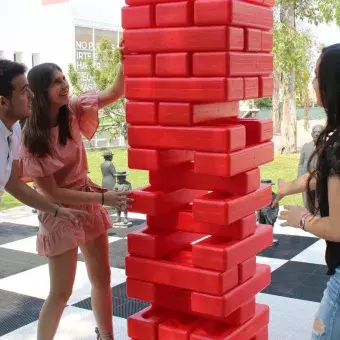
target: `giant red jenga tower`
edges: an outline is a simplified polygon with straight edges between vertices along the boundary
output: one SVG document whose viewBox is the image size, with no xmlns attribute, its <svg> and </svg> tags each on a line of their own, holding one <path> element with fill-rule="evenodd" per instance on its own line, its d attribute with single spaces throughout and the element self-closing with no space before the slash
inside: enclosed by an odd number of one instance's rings
<svg viewBox="0 0 340 340">
<path fill-rule="evenodd" d="M 129 255 L 126 259 L 127 293 L 129 297 L 149 302 L 153 305 L 128 319 L 128 334 L 134 340 L 196 340 L 201 339 L 264 340 L 268 338 L 269 308 L 255 303 L 255 296 L 270 283 L 270 270 L 268 266 L 256 264 L 256 255 L 272 244 L 272 226 L 257 225 L 255 211 L 271 203 L 271 187 L 261 185 L 259 166 L 273 160 L 274 150 L 272 141 L 273 129 L 271 120 L 245 119 L 238 118 L 240 100 L 271 96 L 273 84 L 272 28 L 274 0 L 126 0 L 127 6 L 123 10 L 124 40 L 127 54 L 123 65 L 126 77 L 127 119 L 129 125 L 129 168 L 149 170 L 150 186 L 134 192 L 135 201 L 133 211 L 147 214 L 147 229 L 128 235 Z"/>
</svg>

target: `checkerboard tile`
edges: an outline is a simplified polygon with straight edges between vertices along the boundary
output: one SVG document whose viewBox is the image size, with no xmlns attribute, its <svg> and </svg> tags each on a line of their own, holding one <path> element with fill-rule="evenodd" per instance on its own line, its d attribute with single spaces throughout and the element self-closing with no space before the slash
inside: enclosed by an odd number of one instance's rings
<svg viewBox="0 0 340 340">
<path fill-rule="evenodd" d="M 279 244 L 269 248 L 257 255 L 257 262 L 270 265 L 272 273 L 272 284 L 256 297 L 258 302 L 268 304 L 271 309 L 270 340 L 309 340 L 312 327 L 312 321 L 329 277 L 325 275 L 326 269 L 324 260 L 325 242 L 295 228 L 281 228 L 277 222 L 274 228 L 275 237 L 279 240 Z M 26 208 L 18 208 L 17 214 L 13 209 L 8 213 L 2 212 L 0 227 L 0 340 L 36 340 L 36 330 L 39 311 L 48 293 L 49 287 L 48 265 L 46 259 L 37 255 L 35 246 L 38 227 L 37 217 Z M 112 280 L 112 299 L 114 306 L 113 316 L 115 327 L 115 339 L 123 340 L 128 339 L 126 321 L 129 316 L 148 306 L 145 302 L 129 299 L 126 295 L 125 257 L 127 253 L 127 233 L 145 227 L 145 216 L 137 214 L 131 214 L 132 227 L 124 229 L 113 228 L 108 231 Z M 95 338 L 94 331 L 95 323 L 92 311 L 89 282 L 83 257 L 79 252 L 74 290 L 62 317 L 55 340 L 89 340 Z"/>
</svg>

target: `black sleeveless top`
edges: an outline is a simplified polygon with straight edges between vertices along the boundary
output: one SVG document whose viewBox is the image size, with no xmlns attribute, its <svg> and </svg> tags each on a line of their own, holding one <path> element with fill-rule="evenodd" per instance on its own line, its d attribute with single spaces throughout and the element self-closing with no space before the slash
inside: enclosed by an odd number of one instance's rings
<svg viewBox="0 0 340 340">
<path fill-rule="evenodd" d="M 329 176 L 336 176 L 340 178 L 340 132 L 336 131 L 328 140 L 325 145 L 319 156 L 319 161 L 317 166 L 318 170 L 317 192 L 320 197 L 319 205 L 321 217 L 329 217 L 328 185 L 328 180 Z M 340 243 L 334 242 L 326 241 L 327 246 L 325 258 L 328 269 L 327 275 L 334 275 L 337 267 L 340 266 Z M 340 197 L 339 202 L 340 204 Z"/>
</svg>

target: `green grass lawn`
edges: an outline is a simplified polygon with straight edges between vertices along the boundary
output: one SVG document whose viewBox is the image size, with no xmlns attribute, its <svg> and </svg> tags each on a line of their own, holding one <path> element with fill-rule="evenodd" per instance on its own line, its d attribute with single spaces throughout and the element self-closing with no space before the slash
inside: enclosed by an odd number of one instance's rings
<svg viewBox="0 0 340 340">
<path fill-rule="evenodd" d="M 276 182 L 278 178 L 283 178 L 287 180 L 292 180 L 296 178 L 298 161 L 299 154 L 295 154 L 293 155 L 277 155 L 273 162 L 262 167 L 261 171 L 263 179 L 271 179 Z M 102 151 L 94 151 L 92 152 L 88 152 L 89 169 L 90 173 L 89 175 L 94 182 L 100 184 L 102 179 L 100 167 L 103 160 L 102 155 Z M 128 179 L 134 188 L 140 187 L 146 185 L 148 182 L 147 172 L 144 171 L 128 170 L 129 175 Z M 122 149 L 116 149 L 114 152 L 114 163 L 117 170 L 127 170 L 127 151 Z M 6 192 L 3 197 L 1 207 L 0 205 L 0 210 L 6 209 L 21 205 L 21 203 L 16 200 Z M 301 195 L 295 195 L 285 199 L 282 203 L 296 205 L 302 205 L 302 199 Z M 273 189 L 276 190 L 276 185 Z"/>
</svg>

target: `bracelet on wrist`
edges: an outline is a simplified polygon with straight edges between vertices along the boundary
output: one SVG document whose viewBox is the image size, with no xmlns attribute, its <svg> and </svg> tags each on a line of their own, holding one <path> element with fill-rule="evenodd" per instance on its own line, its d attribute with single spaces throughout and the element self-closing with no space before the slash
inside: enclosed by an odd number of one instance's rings
<svg viewBox="0 0 340 340">
<path fill-rule="evenodd" d="M 58 204 L 55 210 L 54 217 L 57 217 L 59 212 L 60 207 Z"/>
<path fill-rule="evenodd" d="M 302 217 L 300 221 L 299 225 L 302 230 L 307 231 L 306 228 L 306 222 L 307 218 L 311 217 L 313 215 L 310 213 L 308 213 L 303 216 Z"/>
</svg>

